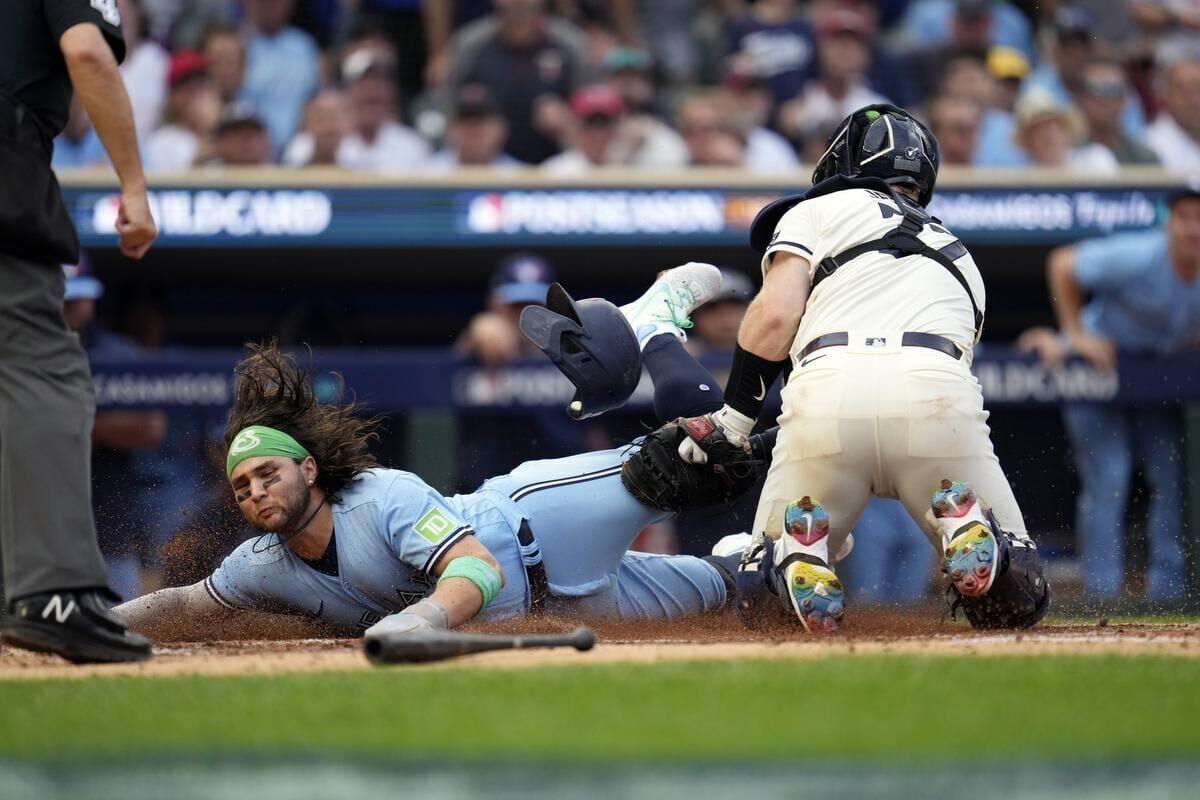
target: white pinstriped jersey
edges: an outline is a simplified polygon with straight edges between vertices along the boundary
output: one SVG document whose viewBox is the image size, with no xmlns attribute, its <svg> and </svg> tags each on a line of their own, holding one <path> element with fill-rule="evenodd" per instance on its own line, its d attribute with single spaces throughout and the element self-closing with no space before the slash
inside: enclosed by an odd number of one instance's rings
<svg viewBox="0 0 1200 800">
<path fill-rule="evenodd" d="M 885 253 L 867 253 L 849 262 L 821 282 L 811 294 L 791 351 L 793 356 L 811 340 L 825 333 L 843 331 L 860 332 L 868 335 L 908 331 L 932 333 L 947 337 L 969 353 L 977 338 L 971 301 L 960 283 L 941 264 L 919 255 L 897 258 Z M 764 275 L 770 268 L 771 255 L 779 251 L 796 254 L 810 261 L 810 279 L 823 258 L 839 254 L 856 245 L 882 237 L 900 224 L 904 217 L 894 197 L 871 189 L 847 189 L 802 201 L 783 214 L 761 262 Z M 981 314 L 986 306 L 983 279 L 969 252 L 954 261 L 967 281 Z M 931 222 L 920 233 L 921 240 L 936 250 L 954 242 L 956 237 L 942 226 Z"/>
</svg>

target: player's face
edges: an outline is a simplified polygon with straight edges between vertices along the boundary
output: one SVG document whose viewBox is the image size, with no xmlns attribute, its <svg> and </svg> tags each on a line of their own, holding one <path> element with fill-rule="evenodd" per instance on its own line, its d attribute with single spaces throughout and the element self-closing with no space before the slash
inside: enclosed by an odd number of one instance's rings
<svg viewBox="0 0 1200 800">
<path fill-rule="evenodd" d="M 246 459 L 237 466 L 231 476 L 231 485 L 240 510 L 246 520 L 257 529 L 267 532 L 284 533 L 291 531 L 307 508 L 309 500 L 309 483 L 300 466 L 289 458 L 273 456 L 261 456 Z"/>
</svg>

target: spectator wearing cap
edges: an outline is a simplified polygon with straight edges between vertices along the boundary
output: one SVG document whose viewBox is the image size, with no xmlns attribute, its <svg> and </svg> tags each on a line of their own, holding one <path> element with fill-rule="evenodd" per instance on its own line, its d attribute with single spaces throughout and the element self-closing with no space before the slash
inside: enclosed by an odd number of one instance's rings
<svg viewBox="0 0 1200 800">
<path fill-rule="evenodd" d="M 519 316 L 524 307 L 531 304 L 543 305 L 554 276 L 552 269 L 547 261 L 534 253 L 520 252 L 506 257 L 500 261 L 489 282 L 486 310 L 472 318 L 457 346 L 460 352 L 490 366 L 507 363 L 524 355 L 534 355 L 540 352 L 520 334 L 518 327 Z"/>
<path fill-rule="evenodd" d="M 939 145 L 941 166 L 968 166 L 972 164 L 978 150 L 983 111 L 979 103 L 970 98 L 947 94 L 934 98 L 929 107 L 930 128 Z"/>
<path fill-rule="evenodd" d="M 752 170 L 767 171 L 792 169 L 799 165 L 795 150 L 786 138 L 767 127 L 774 110 L 772 95 L 765 81 L 755 74 L 730 71 L 727 75 L 724 83 L 732 101 L 732 105 L 741 120 L 740 125 L 746 132 L 746 166 Z"/>
<path fill-rule="evenodd" d="M 803 92 L 780 109 L 778 122 L 782 131 L 794 140 L 804 141 L 819 138 L 816 133 L 831 128 L 855 110 L 867 105 L 890 101 L 867 86 L 865 77 L 870 67 L 870 48 L 871 22 L 864 14 L 851 9 L 839 9 L 824 16 L 818 23 L 818 77 L 807 84 Z"/>
<path fill-rule="evenodd" d="M 172 56 L 168 73 L 168 92 L 164 115 L 165 123 L 148 138 L 143 147 L 143 160 L 147 170 L 171 171 L 186 170 L 211 156 L 210 138 L 221 115 L 221 103 L 214 84 L 209 76 L 204 55 L 195 51 L 181 51 Z"/>
<path fill-rule="evenodd" d="M 1109 59 L 1099 58 L 1091 60 L 1085 69 L 1083 83 L 1076 97 L 1076 102 L 1086 122 L 1089 141 L 1108 147 L 1121 165 L 1156 165 L 1160 162 L 1153 150 L 1124 132 L 1121 123 L 1123 107 L 1128 101 L 1129 89 L 1122 66 L 1117 62 Z"/>
<path fill-rule="evenodd" d="M 914 0 L 908 8 L 899 25 L 898 37 L 903 48 L 909 52 L 940 49 L 980 38 L 979 30 L 987 31 L 978 44 L 981 49 L 991 45 L 1003 45 L 1017 49 L 1031 61 L 1035 58 L 1034 37 L 1029 21 L 1021 11 L 1004 0 Z"/>
<path fill-rule="evenodd" d="M 550 157 L 540 166 L 547 174 L 564 175 L 577 175 L 612 164 L 610 151 L 617 137 L 618 126 L 624 111 L 624 105 L 620 95 L 614 88 L 605 84 L 595 84 L 578 89 L 570 98 L 570 107 L 575 120 L 569 134 L 569 146 L 562 152 Z"/>
<path fill-rule="evenodd" d="M 139 141 L 145 141 L 159 122 L 165 101 L 170 56 L 157 42 L 143 37 L 142 0 L 117 0 L 126 48 L 126 57 L 119 67 L 129 98 Z"/>
<path fill-rule="evenodd" d="M 687 147 L 681 136 L 659 117 L 656 103 L 659 94 L 652 59 L 648 51 L 630 47 L 615 47 L 606 54 L 603 65 L 607 81 L 621 96 L 626 111 L 619 123 L 617 137 L 610 149 L 612 163 L 652 169 L 681 168 L 688 163 Z"/>
<path fill-rule="evenodd" d="M 280 152 L 296 130 L 304 104 L 318 86 L 319 51 L 315 42 L 309 34 L 289 24 L 295 5 L 295 0 L 244 0 L 246 31 L 246 66 L 244 83 L 240 98 L 250 103 L 266 126 L 273 148 Z"/>
<path fill-rule="evenodd" d="M 341 78 L 351 105 L 355 128 L 345 139 L 339 151 L 339 164 L 346 168 L 364 170 L 395 170 L 421 168 L 431 151 L 428 144 L 417 132 L 399 122 L 398 89 L 393 78 L 392 63 L 387 53 L 375 47 L 363 47 L 348 54 L 341 64 Z"/>
<path fill-rule="evenodd" d="M 1029 92 L 1022 96 L 1016 106 L 1014 143 L 1025 153 L 1029 166 L 1062 169 L 1094 173 L 1114 173 L 1118 168 L 1116 157 L 1105 147 L 1095 142 L 1083 144 L 1086 130 L 1082 117 L 1074 107 L 1060 104 L 1050 95 L 1040 92 Z"/>
<path fill-rule="evenodd" d="M 1049 57 L 1030 74 L 1023 84 L 1022 93 L 1039 92 L 1047 94 L 1061 105 L 1072 104 L 1083 91 L 1087 65 L 1096 54 L 1096 42 L 1091 15 L 1081 7 L 1063 4 L 1056 12 L 1053 18 L 1054 35 L 1051 39 Z M 1127 99 L 1122 109 L 1121 124 L 1126 134 L 1139 139 L 1147 126 L 1142 107 L 1134 93 L 1127 91 Z"/>
<path fill-rule="evenodd" d="M 687 146 L 689 155 L 689 166 L 745 167 L 746 163 L 746 131 L 739 123 L 731 97 L 723 90 L 697 89 L 691 91 L 682 98 L 676 111 L 677 126 Z"/>
<path fill-rule="evenodd" d="M 1166 88 L 1164 108 L 1145 133 L 1145 143 L 1157 156 L 1164 167 L 1180 173 L 1191 174 L 1200 171 L 1200 59 L 1187 58 L 1178 60 L 1167 68 L 1163 77 Z"/>
<path fill-rule="evenodd" d="M 202 42 L 202 51 L 208 65 L 209 72 L 223 104 L 237 100 L 241 94 L 245 80 L 246 62 L 246 54 L 245 43 L 237 30 L 230 26 L 218 23 L 210 26 L 205 31 Z"/>
<path fill-rule="evenodd" d="M 352 130 L 353 110 L 345 93 L 338 89 L 329 88 L 318 91 L 306 104 L 300 130 L 288 145 L 281 160 L 284 165 L 294 167 L 317 166 L 331 166 L 339 164 L 339 155 L 343 143 Z"/>
<path fill-rule="evenodd" d="M 452 91 L 465 84 L 476 83 L 486 86 L 506 120 L 510 131 L 506 149 L 511 156 L 527 164 L 538 164 L 561 150 L 559 141 L 570 122 L 570 112 L 564 102 L 579 84 L 584 57 L 581 33 L 573 25 L 551 17 L 545 12 L 545 0 L 496 0 L 493 13 L 466 26 L 455 35 L 450 45 L 452 72 L 449 85 Z"/>
<path fill-rule="evenodd" d="M 204 164 L 211 166 L 264 166 L 272 163 L 272 145 L 267 127 L 250 103 L 236 102 L 226 106 L 222 112 L 214 133 L 213 158 Z"/>
<path fill-rule="evenodd" d="M 685 347 L 693 356 L 700 356 L 707 352 L 715 351 L 725 353 L 732 353 L 736 346 L 739 327 L 755 292 L 752 282 L 744 273 L 726 268 L 721 268 L 722 286 L 719 292 L 707 303 L 695 309 L 691 316 L 693 326 L 689 332 Z"/>
<path fill-rule="evenodd" d="M 1018 345 L 1037 352 L 1045 363 L 1055 365 L 1074 352 L 1102 370 L 1115 370 L 1118 352 L 1140 359 L 1164 357 L 1200 348 L 1200 186 L 1191 186 L 1171 197 L 1165 229 L 1109 236 L 1054 250 L 1046 261 L 1049 290 L 1060 332 L 1036 329 L 1023 335 Z M 1150 549 L 1145 591 L 1151 600 L 1181 598 L 1186 589 L 1182 500 L 1185 494 L 1182 445 L 1184 434 L 1178 405 L 1126 407 L 1112 404 L 1070 403 L 1062 407 L 1065 426 L 1072 445 L 1080 482 L 1075 529 L 1081 551 L 1085 590 L 1095 598 L 1116 599 L 1123 584 L 1123 523 L 1134 461 L 1138 459 L 1151 492 L 1146 534 Z"/>
<path fill-rule="evenodd" d="M 801 92 L 809 80 L 815 77 L 816 45 L 814 33 L 795 0 L 760 0 L 726 23 L 727 61 L 736 62 L 730 71 L 745 76 L 755 76 L 761 80 L 770 94 L 772 110 Z"/>
<path fill-rule="evenodd" d="M 509 471 L 523 460 L 560 457 L 583 450 L 611 446 L 601 429 L 593 424 L 578 424 L 557 409 L 534 410 L 523 409 L 518 412 L 472 412 L 460 414 L 457 419 L 459 466 L 458 486 L 464 490 L 475 489 L 487 477 Z M 523 359 L 544 361 L 544 357 L 518 330 L 520 312 L 528 305 L 544 303 L 554 275 L 549 263 L 534 253 L 522 252 L 507 256 L 498 264 L 490 282 L 485 311 L 472 317 L 456 346 L 460 354 L 486 369 L 503 367 Z"/>
<path fill-rule="evenodd" d="M 428 168 L 435 171 L 450 171 L 458 167 L 490 167 L 498 169 L 512 169 L 522 165 L 503 151 L 508 135 L 508 124 L 489 95 L 487 88 L 479 84 L 466 84 L 458 92 L 454 110 L 446 130 L 446 147 L 427 160 Z"/>
<path fill-rule="evenodd" d="M 984 95 L 987 99 L 981 123 L 979 142 L 973 164 L 982 167 L 1019 167 L 1026 163 L 1026 155 L 1014 144 L 1015 124 L 1014 109 L 1024 80 L 1030 73 L 1030 63 L 1020 51 L 1004 46 L 992 46 L 987 53 L 985 63 L 986 71 L 990 78 L 990 87 Z"/>
</svg>

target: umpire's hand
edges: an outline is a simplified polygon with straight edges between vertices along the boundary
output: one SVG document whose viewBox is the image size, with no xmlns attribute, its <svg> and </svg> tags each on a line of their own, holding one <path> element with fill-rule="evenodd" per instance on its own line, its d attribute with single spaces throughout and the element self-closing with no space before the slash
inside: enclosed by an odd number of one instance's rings
<svg viewBox="0 0 1200 800">
<path fill-rule="evenodd" d="M 119 238 L 120 249 L 125 256 L 138 260 L 146 253 L 157 236 L 157 229 L 149 206 L 145 187 L 132 191 L 122 191 L 117 219 L 115 225 Z"/>
</svg>

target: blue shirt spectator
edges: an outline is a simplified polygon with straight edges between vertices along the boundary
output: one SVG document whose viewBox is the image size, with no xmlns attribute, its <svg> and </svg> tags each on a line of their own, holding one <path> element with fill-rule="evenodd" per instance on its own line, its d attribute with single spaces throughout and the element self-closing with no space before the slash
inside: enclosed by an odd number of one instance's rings
<svg viewBox="0 0 1200 800">
<path fill-rule="evenodd" d="M 981 122 L 978 146 L 972 164 L 979 167 L 1001 167 L 1008 168 L 1024 166 L 1029 162 L 1028 156 L 1017 147 L 1014 140 L 1015 128 L 1013 114 L 994 108 L 984 110 Z"/>
<path fill-rule="evenodd" d="M 1200 343 L 1200 278 L 1185 282 L 1170 266 L 1167 232 L 1157 231 L 1119 235 L 1086 241 L 1078 245 L 1075 276 L 1081 287 L 1094 295 L 1082 312 L 1082 323 L 1088 330 L 1112 339 L 1121 350 L 1169 355 Z"/>
<path fill-rule="evenodd" d="M 1083 92 L 1086 68 L 1097 49 L 1093 21 L 1090 14 L 1082 8 L 1074 6 L 1062 6 L 1054 16 L 1054 36 L 1050 44 L 1050 57 L 1030 74 L 1022 86 L 1022 96 L 1034 92 L 1045 93 L 1060 105 L 1074 104 L 1074 93 Z M 1140 139 L 1146 127 L 1146 121 L 1139 99 L 1135 93 L 1128 89 L 1121 117 L 1122 129 L 1127 136 Z"/>
<path fill-rule="evenodd" d="M 295 1 L 247 0 L 246 11 L 249 27 L 246 49 L 246 71 L 240 98 L 252 104 L 266 125 L 275 151 L 280 151 L 296 131 L 303 105 L 318 86 L 319 51 L 311 35 L 286 24 Z"/>
<path fill-rule="evenodd" d="M 71 139 L 64 133 L 55 139 L 52 161 L 52 167 L 57 170 L 79 168 L 108 164 L 107 154 L 94 130 L 90 129 L 80 139 Z"/>
</svg>

